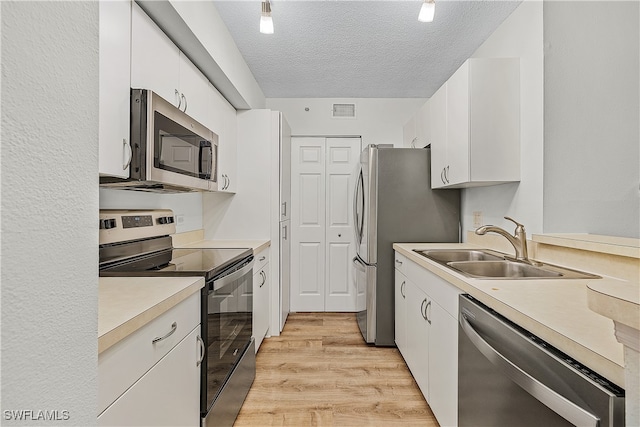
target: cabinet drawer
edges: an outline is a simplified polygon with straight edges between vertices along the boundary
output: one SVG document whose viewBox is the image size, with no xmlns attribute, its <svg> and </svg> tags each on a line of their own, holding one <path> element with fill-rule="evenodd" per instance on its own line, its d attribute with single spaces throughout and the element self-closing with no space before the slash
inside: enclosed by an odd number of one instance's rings
<svg viewBox="0 0 640 427">
<path fill-rule="evenodd" d="M 406 275 L 407 269 L 407 265 L 409 262 L 408 258 L 398 252 L 394 252 L 394 262 L 395 268 L 403 274 Z"/>
<path fill-rule="evenodd" d="M 200 333 L 200 327 L 195 327 L 189 335 L 178 344 L 98 417 L 98 426 L 185 426 L 198 427 L 200 419 L 199 415 L 200 409 L 200 391 L 199 387 L 200 369 L 197 363 L 199 352 L 196 338 Z"/>
<path fill-rule="evenodd" d="M 160 316 L 100 354 L 98 361 L 98 414 L 103 411 L 164 356 L 200 323 L 200 292 L 197 292 Z M 166 336 L 171 330 L 175 322 L 175 331 L 165 338 L 155 343 L 151 342 L 156 338 Z"/>
<path fill-rule="evenodd" d="M 269 248 L 266 248 L 255 254 L 254 266 L 253 269 L 254 274 L 259 273 L 269 261 Z"/>
</svg>

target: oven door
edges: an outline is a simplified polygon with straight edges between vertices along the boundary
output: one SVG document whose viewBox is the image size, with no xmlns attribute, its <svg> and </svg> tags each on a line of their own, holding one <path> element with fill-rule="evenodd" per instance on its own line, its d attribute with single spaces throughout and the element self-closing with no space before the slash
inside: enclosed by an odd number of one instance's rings
<svg viewBox="0 0 640 427">
<path fill-rule="evenodd" d="M 207 294 L 203 301 L 203 315 L 202 332 L 206 339 L 206 357 L 202 366 L 201 381 L 201 406 L 203 418 L 209 413 L 227 383 L 231 381 L 235 369 L 251 342 L 252 331 L 253 287 L 253 256 L 234 267 L 232 272 L 225 273 L 206 284 Z M 249 386 L 253 380 L 252 376 Z"/>
</svg>

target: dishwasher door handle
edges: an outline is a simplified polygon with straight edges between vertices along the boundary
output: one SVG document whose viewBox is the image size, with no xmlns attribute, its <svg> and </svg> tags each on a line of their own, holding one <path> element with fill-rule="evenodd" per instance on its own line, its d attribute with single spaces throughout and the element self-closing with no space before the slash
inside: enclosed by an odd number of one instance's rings
<svg viewBox="0 0 640 427">
<path fill-rule="evenodd" d="M 466 314 L 462 313 L 460 319 L 460 324 L 465 334 L 477 349 L 490 361 L 514 382 L 520 386 L 523 390 L 571 423 L 577 426 L 581 426 L 598 427 L 600 419 L 579 406 L 575 404 L 542 383 L 527 373 L 508 359 L 482 338 L 469 322 Z"/>
</svg>

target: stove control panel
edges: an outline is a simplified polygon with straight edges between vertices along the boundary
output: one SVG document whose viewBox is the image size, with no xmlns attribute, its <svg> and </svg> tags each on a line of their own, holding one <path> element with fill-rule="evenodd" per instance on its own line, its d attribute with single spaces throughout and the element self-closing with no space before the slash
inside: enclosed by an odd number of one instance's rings
<svg viewBox="0 0 640 427">
<path fill-rule="evenodd" d="M 174 234 L 176 230 L 175 220 L 172 210 L 101 210 L 99 217 L 99 241 L 100 245 L 123 242 L 152 237 L 164 236 Z"/>
</svg>

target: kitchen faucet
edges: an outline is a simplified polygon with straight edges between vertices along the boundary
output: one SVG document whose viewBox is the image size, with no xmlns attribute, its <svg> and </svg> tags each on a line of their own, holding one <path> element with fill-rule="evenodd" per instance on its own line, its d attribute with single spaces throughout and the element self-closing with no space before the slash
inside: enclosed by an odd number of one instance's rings
<svg viewBox="0 0 640 427">
<path fill-rule="evenodd" d="M 476 229 L 475 233 L 479 235 L 484 235 L 488 232 L 493 232 L 501 235 L 507 239 L 513 246 L 515 250 L 515 256 L 516 260 L 532 264 L 534 263 L 528 259 L 528 254 L 526 238 L 526 234 L 524 226 L 513 219 L 506 216 L 504 218 L 516 224 L 516 228 L 513 236 L 507 231 L 497 226 L 489 225 L 482 226 Z"/>
</svg>

